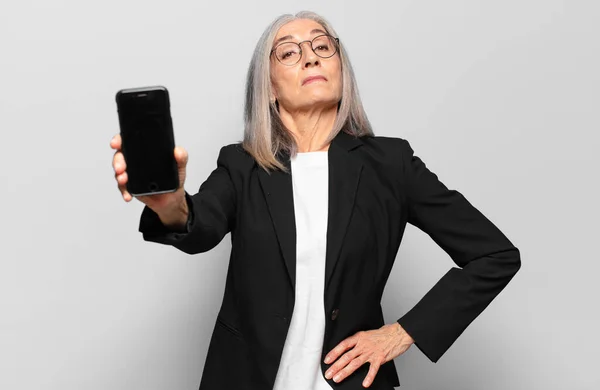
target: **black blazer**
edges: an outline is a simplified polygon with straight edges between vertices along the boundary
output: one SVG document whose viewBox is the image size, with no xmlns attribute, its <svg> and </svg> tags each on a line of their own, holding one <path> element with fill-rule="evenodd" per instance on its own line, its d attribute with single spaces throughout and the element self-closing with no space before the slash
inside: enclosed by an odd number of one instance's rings
<svg viewBox="0 0 600 390">
<path fill-rule="evenodd" d="M 329 147 L 329 204 L 324 301 L 326 323 L 321 364 L 323 374 L 329 366 L 323 363 L 324 356 L 341 341 L 361 330 L 376 329 L 384 325 L 381 298 L 398 250 L 407 222 L 427 233 L 456 263 L 411 310 L 397 320 L 415 341 L 415 345 L 433 362 L 437 362 L 465 329 L 496 297 L 520 268 L 520 252 L 501 231 L 458 192 L 447 188 L 413 151 L 406 139 L 379 137 L 359 138 L 340 132 Z M 155 213 L 147 207 L 143 209 L 139 228 L 145 240 L 171 245 L 189 254 L 204 252 L 214 248 L 230 231 L 232 247 L 222 304 L 212 333 L 200 386 L 200 390 L 272 390 L 294 307 L 296 240 L 291 175 L 280 171 L 266 173 L 238 143 L 221 148 L 216 167 L 195 195 L 185 194 L 191 210 L 187 234 L 168 231 Z M 389 389 L 400 385 L 393 359 L 382 365 L 370 389 Z M 365 364 L 340 383 L 327 380 L 333 389 L 359 390 L 370 366 Z M 289 156 L 280 156 L 290 168 Z"/>
</svg>

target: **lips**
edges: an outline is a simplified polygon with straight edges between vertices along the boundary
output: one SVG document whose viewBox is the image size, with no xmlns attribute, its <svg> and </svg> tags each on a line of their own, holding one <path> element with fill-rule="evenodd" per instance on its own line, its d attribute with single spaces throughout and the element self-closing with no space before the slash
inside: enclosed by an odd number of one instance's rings
<svg viewBox="0 0 600 390">
<path fill-rule="evenodd" d="M 318 75 L 314 75 L 316 76 L 310 76 L 306 78 L 302 81 L 302 85 L 304 85 L 313 81 L 318 80 L 322 80 L 327 81 L 327 80 L 324 76 Z"/>
</svg>

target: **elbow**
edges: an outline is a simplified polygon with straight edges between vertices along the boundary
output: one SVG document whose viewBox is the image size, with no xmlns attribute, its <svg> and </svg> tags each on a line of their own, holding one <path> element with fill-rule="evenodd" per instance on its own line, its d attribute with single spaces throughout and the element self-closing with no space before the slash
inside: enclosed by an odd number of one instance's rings
<svg viewBox="0 0 600 390">
<path fill-rule="evenodd" d="M 225 235 L 225 232 L 217 232 L 211 229 L 207 229 L 203 231 L 198 230 L 188 234 L 181 242 L 174 244 L 175 247 L 185 253 L 191 255 L 208 252 L 217 246 L 221 242 Z"/>
<path fill-rule="evenodd" d="M 518 248 L 515 247 L 502 253 L 500 257 L 501 261 L 501 266 L 503 270 L 504 277 L 509 280 L 513 278 L 521 268 L 521 257 L 520 252 Z"/>
<path fill-rule="evenodd" d="M 495 252 L 481 258 L 482 261 L 474 261 L 465 268 L 469 267 L 471 271 L 469 272 L 479 272 L 486 275 L 491 278 L 506 283 L 512 279 L 521 267 L 521 260 L 520 251 L 515 247 L 504 249 L 498 252 Z"/>
<path fill-rule="evenodd" d="M 518 272 L 521 267 L 521 257 L 519 249 L 515 247 L 512 251 L 511 264 L 515 275 Z"/>
<path fill-rule="evenodd" d="M 515 258 L 515 263 L 514 268 L 515 266 L 514 272 L 515 274 L 520 270 L 521 266 L 521 259 L 520 252 L 516 247 L 515 249 L 515 253 L 516 251 Z"/>
</svg>

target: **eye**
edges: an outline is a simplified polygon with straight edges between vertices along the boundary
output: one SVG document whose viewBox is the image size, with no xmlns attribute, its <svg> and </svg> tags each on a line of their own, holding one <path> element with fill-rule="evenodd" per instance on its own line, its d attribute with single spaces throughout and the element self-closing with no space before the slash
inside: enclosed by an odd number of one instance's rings
<svg viewBox="0 0 600 390">
<path fill-rule="evenodd" d="M 323 51 L 328 51 L 329 49 L 330 48 L 326 45 L 321 45 L 317 46 L 316 50 Z"/>
<path fill-rule="evenodd" d="M 295 55 L 296 53 L 292 51 L 290 51 L 282 53 L 280 58 L 282 59 L 286 59 L 291 57 Z"/>
<path fill-rule="evenodd" d="M 299 51 L 299 48 L 294 44 L 283 44 L 278 47 L 277 52 L 276 52 L 279 59 L 282 60 L 290 59 L 297 56 Z"/>
</svg>

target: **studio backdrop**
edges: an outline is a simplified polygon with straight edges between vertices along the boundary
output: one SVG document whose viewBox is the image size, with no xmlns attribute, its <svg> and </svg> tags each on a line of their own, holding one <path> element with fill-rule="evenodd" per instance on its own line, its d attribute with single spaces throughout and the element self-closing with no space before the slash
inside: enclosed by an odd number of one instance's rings
<svg viewBox="0 0 600 390">
<path fill-rule="evenodd" d="M 119 130 L 114 93 L 123 88 L 163 84 L 169 89 L 176 143 L 190 152 L 186 189 L 193 194 L 216 166 L 219 147 L 242 140 L 243 91 L 248 64 L 256 42 L 268 24 L 280 14 L 311 10 L 324 15 L 336 29 L 354 67 L 363 103 L 377 135 L 407 138 L 416 153 L 447 187 L 458 190 L 521 250 L 522 266 L 518 274 L 437 363 L 432 363 L 414 346 L 396 359 L 402 390 L 599 389 L 598 348 L 600 344 L 598 298 L 598 201 L 600 70 L 600 3 L 591 0 L 419 1 L 114 1 L 35 0 L 0 4 L 0 128 L 2 133 L 0 227 L 0 388 L 15 390 L 150 390 L 197 389 L 216 316 L 222 300 L 230 248 L 230 235 L 209 253 L 189 256 L 173 248 L 143 241 L 137 229 L 143 205 L 139 201 L 123 202 L 114 178 L 110 140 Z M 402 317 L 455 263 L 428 235 L 408 224 L 382 303 L 386 324 Z"/>
</svg>

